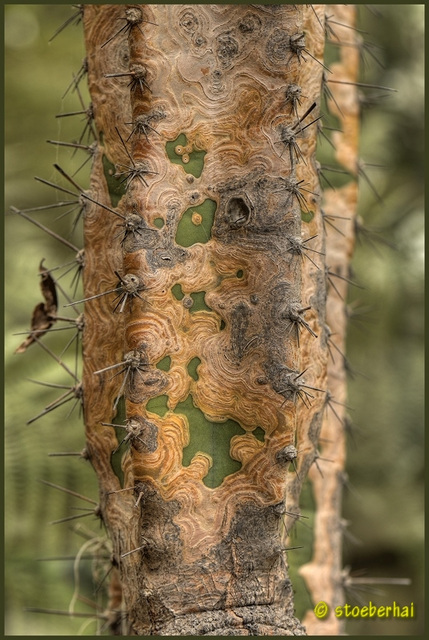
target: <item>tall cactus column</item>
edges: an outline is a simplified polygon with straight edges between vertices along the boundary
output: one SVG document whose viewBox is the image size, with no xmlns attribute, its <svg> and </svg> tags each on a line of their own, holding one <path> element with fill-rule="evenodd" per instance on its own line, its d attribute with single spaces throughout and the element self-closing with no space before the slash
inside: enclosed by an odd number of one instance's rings
<svg viewBox="0 0 429 640">
<path fill-rule="evenodd" d="M 113 564 L 122 592 L 115 605 L 122 608 L 122 630 L 134 635 L 300 635 L 305 632 L 293 614 L 293 601 L 281 531 L 287 481 L 297 446 L 297 419 L 319 430 L 326 386 L 325 274 L 316 263 L 323 251 L 318 181 L 314 157 L 323 56 L 323 4 L 314 8 L 297 5 L 84 5 L 84 18 L 90 95 L 100 142 L 94 162 L 90 194 L 98 204 L 88 201 L 85 218 L 85 296 L 92 299 L 85 304 L 84 361 L 85 414 L 88 452 L 100 482 L 100 511 L 113 543 Z M 315 261 L 306 267 L 309 246 Z M 125 440 L 126 452 L 118 451 L 118 441 Z"/>
<path fill-rule="evenodd" d="M 346 303 L 349 280 L 349 265 L 354 252 L 359 170 L 358 144 L 360 131 L 360 112 L 357 86 L 362 40 L 356 28 L 356 7 L 352 5 L 335 5 L 328 9 L 335 28 L 333 40 L 339 53 L 337 61 L 330 66 L 331 74 L 325 77 L 329 91 L 328 107 L 339 123 L 338 130 L 333 132 L 332 141 L 335 146 L 335 161 L 349 174 L 349 180 L 341 187 L 325 189 L 323 209 L 329 230 L 326 234 L 326 259 L 330 280 L 327 292 L 326 313 L 329 350 L 326 404 L 319 442 L 313 441 L 313 451 L 321 460 L 319 468 L 315 464 L 308 470 L 316 509 L 312 560 L 300 568 L 314 603 L 329 602 L 329 613 L 319 620 L 311 609 L 303 620 L 309 635 L 340 635 L 344 633 L 345 620 L 335 617 L 335 607 L 344 604 L 344 571 L 342 567 L 342 546 L 346 523 L 341 518 L 342 491 L 346 480 L 345 471 L 347 412 L 347 389 L 345 347 L 348 317 Z"/>
</svg>

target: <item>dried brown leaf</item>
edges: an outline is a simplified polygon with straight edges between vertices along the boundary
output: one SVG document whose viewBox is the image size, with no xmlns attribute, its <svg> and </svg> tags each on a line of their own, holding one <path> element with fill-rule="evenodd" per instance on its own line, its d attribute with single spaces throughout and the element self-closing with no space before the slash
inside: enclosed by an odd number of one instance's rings
<svg viewBox="0 0 429 640">
<path fill-rule="evenodd" d="M 41 278 L 41 290 L 45 301 L 37 304 L 33 311 L 31 322 L 31 331 L 28 336 L 15 351 L 15 353 L 24 353 L 31 344 L 44 335 L 56 321 L 57 303 L 58 305 L 55 282 L 51 275 L 43 266 L 43 259 L 39 266 Z"/>
</svg>

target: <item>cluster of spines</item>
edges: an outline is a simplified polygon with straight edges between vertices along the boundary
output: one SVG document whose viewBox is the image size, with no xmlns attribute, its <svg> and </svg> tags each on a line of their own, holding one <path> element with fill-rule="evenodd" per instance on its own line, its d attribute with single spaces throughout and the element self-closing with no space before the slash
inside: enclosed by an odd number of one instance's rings
<svg viewBox="0 0 429 640">
<path fill-rule="evenodd" d="M 301 105 L 302 91 L 298 85 L 289 85 L 286 94 L 286 102 L 295 118 L 295 122 L 288 125 L 281 125 L 277 128 L 279 139 L 275 144 L 282 145 L 281 156 L 285 155 L 292 170 L 303 159 L 298 143 L 299 136 L 306 127 L 317 121 L 318 131 L 335 150 L 335 145 L 325 131 L 336 130 L 324 123 L 321 127 L 322 115 L 304 126 L 304 120 L 312 111 L 316 105 L 311 105 L 302 117 L 298 116 Z M 355 180 L 363 179 L 367 184 L 379 202 L 383 201 L 365 170 L 367 167 L 378 166 L 358 160 L 353 171 L 339 167 L 316 164 L 320 182 L 322 178 L 333 191 L 335 188 L 326 176 L 326 172 L 341 173 Z M 283 391 L 278 388 L 279 393 L 285 393 L 295 402 L 299 400 L 306 406 L 311 402 L 310 390 L 315 388 L 299 383 L 305 371 L 286 371 L 284 378 L 286 384 Z M 322 93 L 326 101 L 332 101 L 340 113 L 342 112 L 328 84 L 350 84 L 361 90 L 382 90 L 384 96 L 393 89 L 361 82 L 350 83 L 331 77 L 329 69 L 324 66 Z M 344 313 L 348 313 L 346 302 L 335 281 L 339 280 L 353 286 L 360 287 L 355 281 L 350 268 L 344 273 L 332 269 L 325 263 L 323 269 L 327 287 L 344 302 Z M 317 337 L 301 315 L 311 307 L 296 304 L 294 309 L 288 309 L 283 314 L 290 322 L 288 332 L 294 334 L 299 345 L 300 330 L 305 329 Z M 350 430 L 351 421 L 347 413 L 343 418 L 335 408 L 340 405 L 350 412 L 350 407 L 336 400 L 329 390 L 314 389 L 325 394 L 325 412 L 329 410 L 347 434 Z M 332 338 L 332 333 L 328 326 L 324 326 L 324 332 L 330 361 L 334 363 L 339 358 L 345 372 L 351 376 L 353 372 L 346 357 Z M 360 45 L 341 42 L 334 31 L 335 21 L 326 16 L 325 24 L 327 40 L 342 46 L 359 46 L 361 57 L 366 53 L 375 58 L 373 45 L 366 46 L 364 42 Z M 297 463 L 300 451 L 291 445 L 280 452 L 277 458 L 279 464 L 288 467 L 292 465 L 299 483 L 301 483 Z M 342 216 L 328 215 L 322 210 L 324 233 L 337 233 L 342 236 L 341 220 L 350 220 Z M 306 244 L 313 238 L 304 239 L 298 238 L 296 243 L 292 242 L 289 251 L 304 258 L 310 259 L 316 268 L 320 269 L 317 263 L 307 254 L 309 248 Z M 333 462 L 326 458 L 322 458 L 316 443 L 314 452 L 302 455 L 309 455 L 322 478 L 324 477 L 319 461 Z M 362 228 L 361 219 L 357 217 L 352 220 L 357 239 L 364 236 L 371 240 L 371 232 Z M 308 212 L 306 200 L 303 193 L 293 193 L 303 210 Z M 288 514 L 289 523 L 299 521 L 300 511 L 295 509 Z M 360 92 L 359 101 L 361 108 L 366 105 L 367 97 Z M 345 572 L 342 588 L 347 589 L 349 585 Z M 318 441 L 322 446 L 323 438 L 319 436 Z M 308 465 L 303 464 L 304 476 Z M 371 584 L 371 579 L 362 581 Z M 290 532 L 285 526 L 288 536 Z M 297 188 L 300 184 L 295 181 Z"/>
<path fill-rule="evenodd" d="M 31 344 L 37 343 L 72 379 L 70 386 L 33 381 L 60 390 L 62 394 L 27 422 L 31 424 L 56 409 L 73 400 L 72 408 L 84 402 L 84 388 L 77 375 L 78 363 L 78 348 L 76 353 L 75 372 L 63 361 L 63 355 L 73 342 L 79 344 L 84 325 L 84 314 L 76 310 L 76 305 L 106 295 L 117 294 L 113 300 L 112 311 L 122 313 L 127 309 L 132 310 L 133 299 L 140 298 L 145 287 L 139 276 L 129 273 L 122 275 L 115 269 L 116 285 L 101 293 L 81 300 L 73 300 L 61 286 L 60 279 L 71 271 L 75 270 L 71 284 L 75 298 L 85 261 L 85 251 L 40 222 L 30 214 L 58 209 L 66 211 L 61 216 L 76 212 L 72 225 L 74 231 L 90 204 L 100 207 L 121 219 L 121 232 L 116 236 L 122 245 L 130 233 L 135 237 L 142 234 L 145 225 L 135 206 L 125 215 L 95 199 L 91 193 L 78 184 L 74 176 L 98 151 L 99 140 L 95 125 L 95 115 L 92 103 L 85 105 L 78 85 L 88 72 L 88 63 L 85 59 L 79 72 L 75 75 L 64 96 L 71 91 L 77 94 L 81 109 L 59 114 L 57 118 L 83 116 L 85 123 L 77 142 L 47 140 L 51 144 L 86 152 L 89 156 L 74 174 L 70 175 L 59 164 L 54 164 L 55 169 L 67 183 L 66 187 L 36 176 L 38 182 L 67 197 L 49 204 L 21 210 L 13 207 L 11 212 L 24 218 L 75 253 L 74 259 L 49 270 L 41 261 L 40 270 L 43 302 L 37 305 L 32 315 L 30 328 L 26 339 L 15 351 L 22 354 Z M 134 180 L 147 187 L 147 178 L 154 174 L 145 162 L 135 162 L 126 144 L 131 137 L 144 135 L 147 141 L 152 133 L 158 133 L 152 124 L 164 114 L 157 114 L 139 116 L 131 123 L 132 131 L 125 142 L 118 128 L 117 134 L 129 162 L 117 165 L 115 176 L 127 191 Z M 132 384 L 134 377 L 147 369 L 148 364 L 144 348 L 125 353 L 122 361 L 96 371 L 93 375 L 99 375 L 106 371 L 112 371 L 113 377 L 124 375 L 113 409 L 117 408 L 121 396 L 125 395 L 127 383 Z M 64 487 L 50 483 L 45 484 L 92 504 L 93 508 L 56 520 L 52 524 L 74 521 L 83 517 L 94 516 L 102 521 L 102 511 L 96 501 Z M 129 7 L 124 10 L 124 25 L 101 46 L 104 47 L 121 35 L 129 36 L 134 28 L 141 31 L 140 26 L 144 21 L 140 7 Z M 106 73 L 106 77 L 128 76 L 130 92 L 151 91 L 146 80 L 147 70 L 141 65 L 133 65 L 128 74 Z M 57 354 L 41 340 L 49 332 L 74 328 L 75 335 L 68 341 L 61 354 Z M 118 447 L 125 441 L 140 447 L 142 430 L 137 421 L 129 418 L 124 427 L 128 433 Z M 75 5 L 76 12 L 56 31 L 53 38 L 67 26 L 81 22 L 84 11 L 84 5 Z M 69 614 L 104 621 L 102 629 L 112 625 L 111 616 L 116 612 L 88 614 L 74 613 Z M 72 309 L 76 317 L 63 316 L 58 311 L 58 292 L 65 296 L 66 306 Z M 60 452 L 49 455 L 78 457 L 87 460 L 92 456 L 86 448 L 83 452 Z M 66 613 L 54 610 L 28 609 L 34 611 L 59 614 Z M 114 560 L 102 582 L 115 564 Z M 135 551 L 123 553 L 123 558 Z M 58 327 L 62 322 L 66 326 Z"/>
<path fill-rule="evenodd" d="M 317 106 L 314 102 L 300 117 L 298 108 L 302 106 L 302 88 L 296 84 L 290 84 L 286 89 L 285 102 L 295 117 L 295 123 L 277 126 L 279 139 L 274 144 L 283 146 L 280 156 L 287 155 L 292 177 L 285 179 L 286 187 L 297 200 L 303 210 L 308 212 L 308 205 L 303 191 L 316 195 L 302 186 L 302 181 L 297 181 L 294 175 L 296 165 L 304 159 L 299 147 L 298 140 L 304 130 L 312 124 L 317 123 L 319 133 L 335 148 L 334 144 L 324 131 L 333 129 L 326 124 L 320 125 L 325 116 L 321 115 L 304 125 L 305 120 Z M 349 82 L 331 77 L 331 71 L 306 49 L 303 34 L 291 38 L 291 52 L 297 56 L 299 62 L 305 61 L 304 52 L 323 66 L 322 95 L 333 102 L 341 113 L 341 111 L 328 84 L 349 84 L 361 89 L 391 92 L 396 90 L 389 87 L 369 84 L 364 82 Z M 336 190 L 326 177 L 325 172 L 342 173 L 356 179 L 360 177 L 365 181 L 378 200 L 383 201 L 365 170 L 366 167 L 379 166 L 359 160 L 353 173 L 343 168 L 316 164 L 320 179 L 324 179 L 331 189 Z M 335 26 L 348 26 L 337 22 L 326 14 L 324 27 L 327 41 L 333 45 L 358 47 L 363 61 L 365 52 L 381 64 L 374 52 L 376 46 L 367 43 L 361 38 L 358 42 L 348 43 L 341 40 L 335 32 Z M 362 288 L 352 277 L 351 273 L 344 274 L 333 271 L 325 264 L 323 268 L 327 285 L 344 301 L 343 297 L 336 285 L 335 280 L 339 279 L 350 285 Z M 314 236 L 303 240 L 299 238 L 290 239 L 289 252 L 310 260 L 316 268 L 320 269 L 319 265 L 308 255 L 308 251 L 319 253 L 306 245 Z M 286 314 L 290 321 L 289 332 L 293 330 L 299 343 L 300 330 L 304 328 L 317 338 L 309 325 L 303 320 L 301 313 L 312 307 L 304 307 L 299 313 Z M 295 378 L 291 378 L 286 392 L 295 400 L 300 399 L 305 405 L 309 400 L 309 396 L 300 385 L 295 384 L 305 372 L 293 372 Z M 341 356 L 344 368 L 350 375 L 352 371 L 348 360 L 334 342 L 329 327 L 325 326 L 330 360 L 335 361 L 334 350 Z M 342 216 L 327 215 L 322 209 L 324 232 L 332 231 L 344 235 L 336 221 L 349 219 Z M 347 418 L 340 419 L 332 404 L 341 404 L 334 400 L 330 391 L 325 390 L 325 406 L 331 409 L 336 417 L 345 425 Z M 371 232 L 365 229 L 357 218 L 355 224 L 356 234 L 371 236 Z M 365 103 L 366 96 L 360 95 L 360 103 Z M 360 34 L 365 34 L 357 28 L 349 27 Z M 319 22 L 320 21 L 313 7 L 311 7 Z"/>
<path fill-rule="evenodd" d="M 39 177 L 35 180 L 73 198 L 41 206 L 20 210 L 13 207 L 12 212 L 23 217 L 76 253 L 75 259 L 58 267 L 41 270 L 43 278 L 49 277 L 52 291 L 61 290 L 69 303 L 64 306 L 71 307 L 98 297 L 115 293 L 117 294 L 113 311 L 123 312 L 128 301 L 131 310 L 133 298 L 141 297 L 140 292 L 145 288 L 139 277 L 133 274 L 121 275 L 115 271 L 118 282 L 116 286 L 104 292 L 81 300 L 73 301 L 60 286 L 59 279 L 74 268 L 77 269 L 72 281 L 75 294 L 85 262 L 83 249 L 78 248 L 74 243 L 56 233 L 28 214 L 63 207 L 68 209 L 62 216 L 77 210 L 73 225 L 74 230 L 84 213 L 89 203 L 99 206 L 123 220 L 121 226 L 123 230 L 122 245 L 129 234 L 136 236 L 141 234 L 145 225 L 135 206 L 131 212 L 125 215 L 93 198 L 90 192 L 84 190 L 75 179 L 57 164 L 53 166 L 74 189 L 65 187 Z M 84 114 L 86 123 L 77 143 L 71 142 L 47 140 L 49 143 L 86 151 L 91 157 L 97 152 L 98 136 L 94 126 L 94 112 L 92 104 L 85 106 L 79 88 L 79 83 L 88 72 L 88 64 L 85 60 L 66 93 L 71 89 L 77 92 L 82 109 L 65 113 L 57 114 L 58 118 Z M 23 352 L 31 343 L 36 342 L 46 349 L 39 339 L 59 321 L 63 320 L 77 327 L 78 332 L 82 332 L 84 323 L 82 314 L 78 314 L 78 320 L 58 315 L 56 302 L 44 315 L 43 322 L 33 314 L 32 325 L 26 342 L 18 348 L 16 352 Z M 144 187 L 148 187 L 147 176 L 154 174 L 144 162 L 135 162 L 118 128 L 115 129 L 128 158 L 130 164 L 117 165 L 115 177 L 128 189 L 133 180 L 138 180 Z M 102 47 L 107 45 L 122 34 L 129 36 L 134 28 L 141 31 L 140 25 L 145 21 L 140 7 L 127 7 L 124 12 L 124 24 L 113 36 L 103 43 Z M 131 92 L 138 90 L 145 91 L 150 89 L 146 81 L 146 69 L 141 66 L 131 65 L 128 74 L 107 73 L 105 77 L 131 76 L 129 86 Z M 127 140 L 133 135 L 143 135 L 147 138 L 153 132 L 158 133 L 151 123 L 155 119 L 163 116 L 156 114 L 152 116 L 138 116 L 132 124 L 132 130 Z M 75 5 L 76 13 L 57 30 L 52 39 L 70 24 L 77 24 L 82 20 L 84 5 Z M 55 278 L 53 273 L 66 267 L 61 275 Z M 49 351 L 62 366 L 66 367 L 56 355 Z M 87 144 L 82 144 L 86 134 L 88 138 Z M 52 402 L 52 409 L 59 405 Z M 42 286 L 45 302 L 46 308 L 46 296 Z M 45 412 L 29 421 L 32 422 Z"/>
<path fill-rule="evenodd" d="M 285 162 L 288 168 L 287 177 L 281 177 L 281 186 L 276 190 L 289 192 L 299 211 L 310 214 L 308 199 L 311 195 L 314 202 L 319 198 L 319 194 L 309 189 L 304 180 L 297 177 L 297 168 L 307 162 L 300 147 L 300 140 L 304 138 L 306 130 L 315 124 L 318 128 L 323 117 L 316 102 L 310 102 L 307 107 L 304 101 L 309 99 L 303 94 L 302 87 L 295 82 L 290 82 L 284 91 L 283 100 L 284 113 L 279 114 L 276 118 L 277 123 L 274 129 L 274 147 L 278 150 L 278 154 Z M 314 396 L 312 391 L 324 393 L 324 390 L 308 384 L 304 378 L 308 368 L 298 371 L 281 365 L 272 380 L 274 390 L 283 397 L 282 407 L 286 402 L 296 404 L 300 402 L 308 409 Z M 319 337 L 303 315 L 312 308 L 299 301 L 288 303 L 281 313 L 281 319 L 285 322 L 286 334 L 295 339 L 300 348 L 300 336 L 303 330 L 315 338 Z M 286 250 L 292 260 L 308 260 L 316 269 L 322 270 L 317 261 L 317 256 L 324 256 L 323 252 L 311 247 L 311 241 L 318 237 L 314 235 L 304 239 L 300 236 L 291 236 L 287 238 L 288 246 Z M 330 72 L 320 60 L 312 54 L 307 46 L 305 33 L 300 31 L 289 36 L 289 56 L 285 62 L 287 68 L 293 60 L 299 65 L 304 64 L 310 59 Z M 285 462 L 281 456 L 277 461 L 282 464 Z"/>
</svg>

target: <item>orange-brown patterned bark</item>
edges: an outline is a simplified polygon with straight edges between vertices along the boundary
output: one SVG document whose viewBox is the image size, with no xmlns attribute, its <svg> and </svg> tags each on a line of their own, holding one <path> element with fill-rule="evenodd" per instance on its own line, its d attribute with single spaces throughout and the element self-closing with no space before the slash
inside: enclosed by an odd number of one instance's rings
<svg viewBox="0 0 429 640">
<path fill-rule="evenodd" d="M 319 204 L 320 195 L 314 153 L 319 110 L 324 34 L 320 21 L 324 10 L 292 5 L 85 5 L 84 15 L 90 90 L 100 142 L 90 189 L 95 200 L 112 207 L 107 183 L 115 173 L 124 190 L 116 209 L 118 216 L 96 205 L 88 206 L 85 219 L 86 297 L 116 288 L 119 292 L 86 302 L 84 388 L 88 449 L 99 477 L 103 518 L 113 542 L 113 555 L 122 583 L 126 633 L 133 635 L 302 635 L 303 629 L 293 614 L 292 592 L 280 536 L 290 460 L 284 450 L 300 441 L 310 423 L 319 429 L 326 385 L 327 342 L 316 338 L 324 333 L 325 274 L 316 266 L 305 267 L 305 240 L 314 251 L 322 253 L 324 240 Z M 229 458 L 240 466 L 217 486 L 207 486 L 206 477 L 218 457 L 216 439 L 225 421 L 233 421 L 241 431 L 229 439 Z M 184 465 L 184 452 L 198 424 L 177 406 L 191 398 L 197 416 L 213 424 L 212 450 L 199 451 Z M 129 447 L 122 460 L 123 486 L 110 460 L 119 443 L 111 426 L 121 395 L 124 399 Z M 188 221 L 191 229 L 206 225 L 208 233 L 195 242 L 181 230 Z M 205 152 L 201 171 L 185 171 L 195 152 Z M 166 147 L 184 133 L 187 143 L 175 145 L 179 161 L 173 162 Z M 301 101 L 292 103 L 286 98 L 289 85 L 302 86 Z M 215 209 L 213 217 L 207 224 L 206 202 Z M 165 412 L 154 410 L 161 398 L 166 398 Z M 198 358 L 197 375 L 191 375 L 189 365 Z M 204 302 L 193 308 L 197 293 Z M 178 284 L 184 296 L 175 295 Z"/>
</svg>

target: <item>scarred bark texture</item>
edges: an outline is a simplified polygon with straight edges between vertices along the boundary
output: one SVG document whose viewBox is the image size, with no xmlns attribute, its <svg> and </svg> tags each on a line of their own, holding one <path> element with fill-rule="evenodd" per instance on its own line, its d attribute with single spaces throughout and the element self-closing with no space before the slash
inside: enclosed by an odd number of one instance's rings
<svg viewBox="0 0 429 640">
<path fill-rule="evenodd" d="M 85 210 L 85 297 L 120 287 L 119 309 L 114 294 L 94 298 L 85 304 L 84 361 L 85 418 L 88 454 L 99 478 L 101 514 L 112 541 L 115 574 L 110 615 L 112 632 L 136 635 L 303 635 L 305 630 L 295 616 L 280 524 L 296 521 L 300 486 L 313 460 L 325 407 L 329 331 L 325 320 L 326 276 L 321 255 L 326 250 L 315 151 L 322 78 L 324 5 L 83 5 L 90 94 L 99 139 L 89 193 L 99 203 L 114 208 L 108 187 L 115 173 L 125 188 L 114 214 L 90 201 Z M 195 412 L 214 425 L 212 450 L 195 452 L 188 465 L 182 460 L 193 426 L 178 405 L 192 398 Z M 229 458 L 240 465 L 215 488 L 203 482 L 217 458 L 217 435 L 225 421 L 234 421 L 240 431 L 229 440 Z M 125 397 L 125 431 L 130 446 L 122 461 L 123 482 L 112 461 L 119 442 L 112 427 L 119 395 Z M 185 171 L 197 152 L 204 152 L 199 171 Z M 189 241 L 185 230 L 201 227 L 206 234 Z M 153 400 L 166 397 L 165 412 L 155 412 Z M 174 141 L 177 161 L 173 162 L 166 146 Z M 290 466 L 298 448 L 298 476 Z M 301 89 L 294 100 L 292 86 Z M 198 361 L 196 372 L 188 367 Z"/>
</svg>

